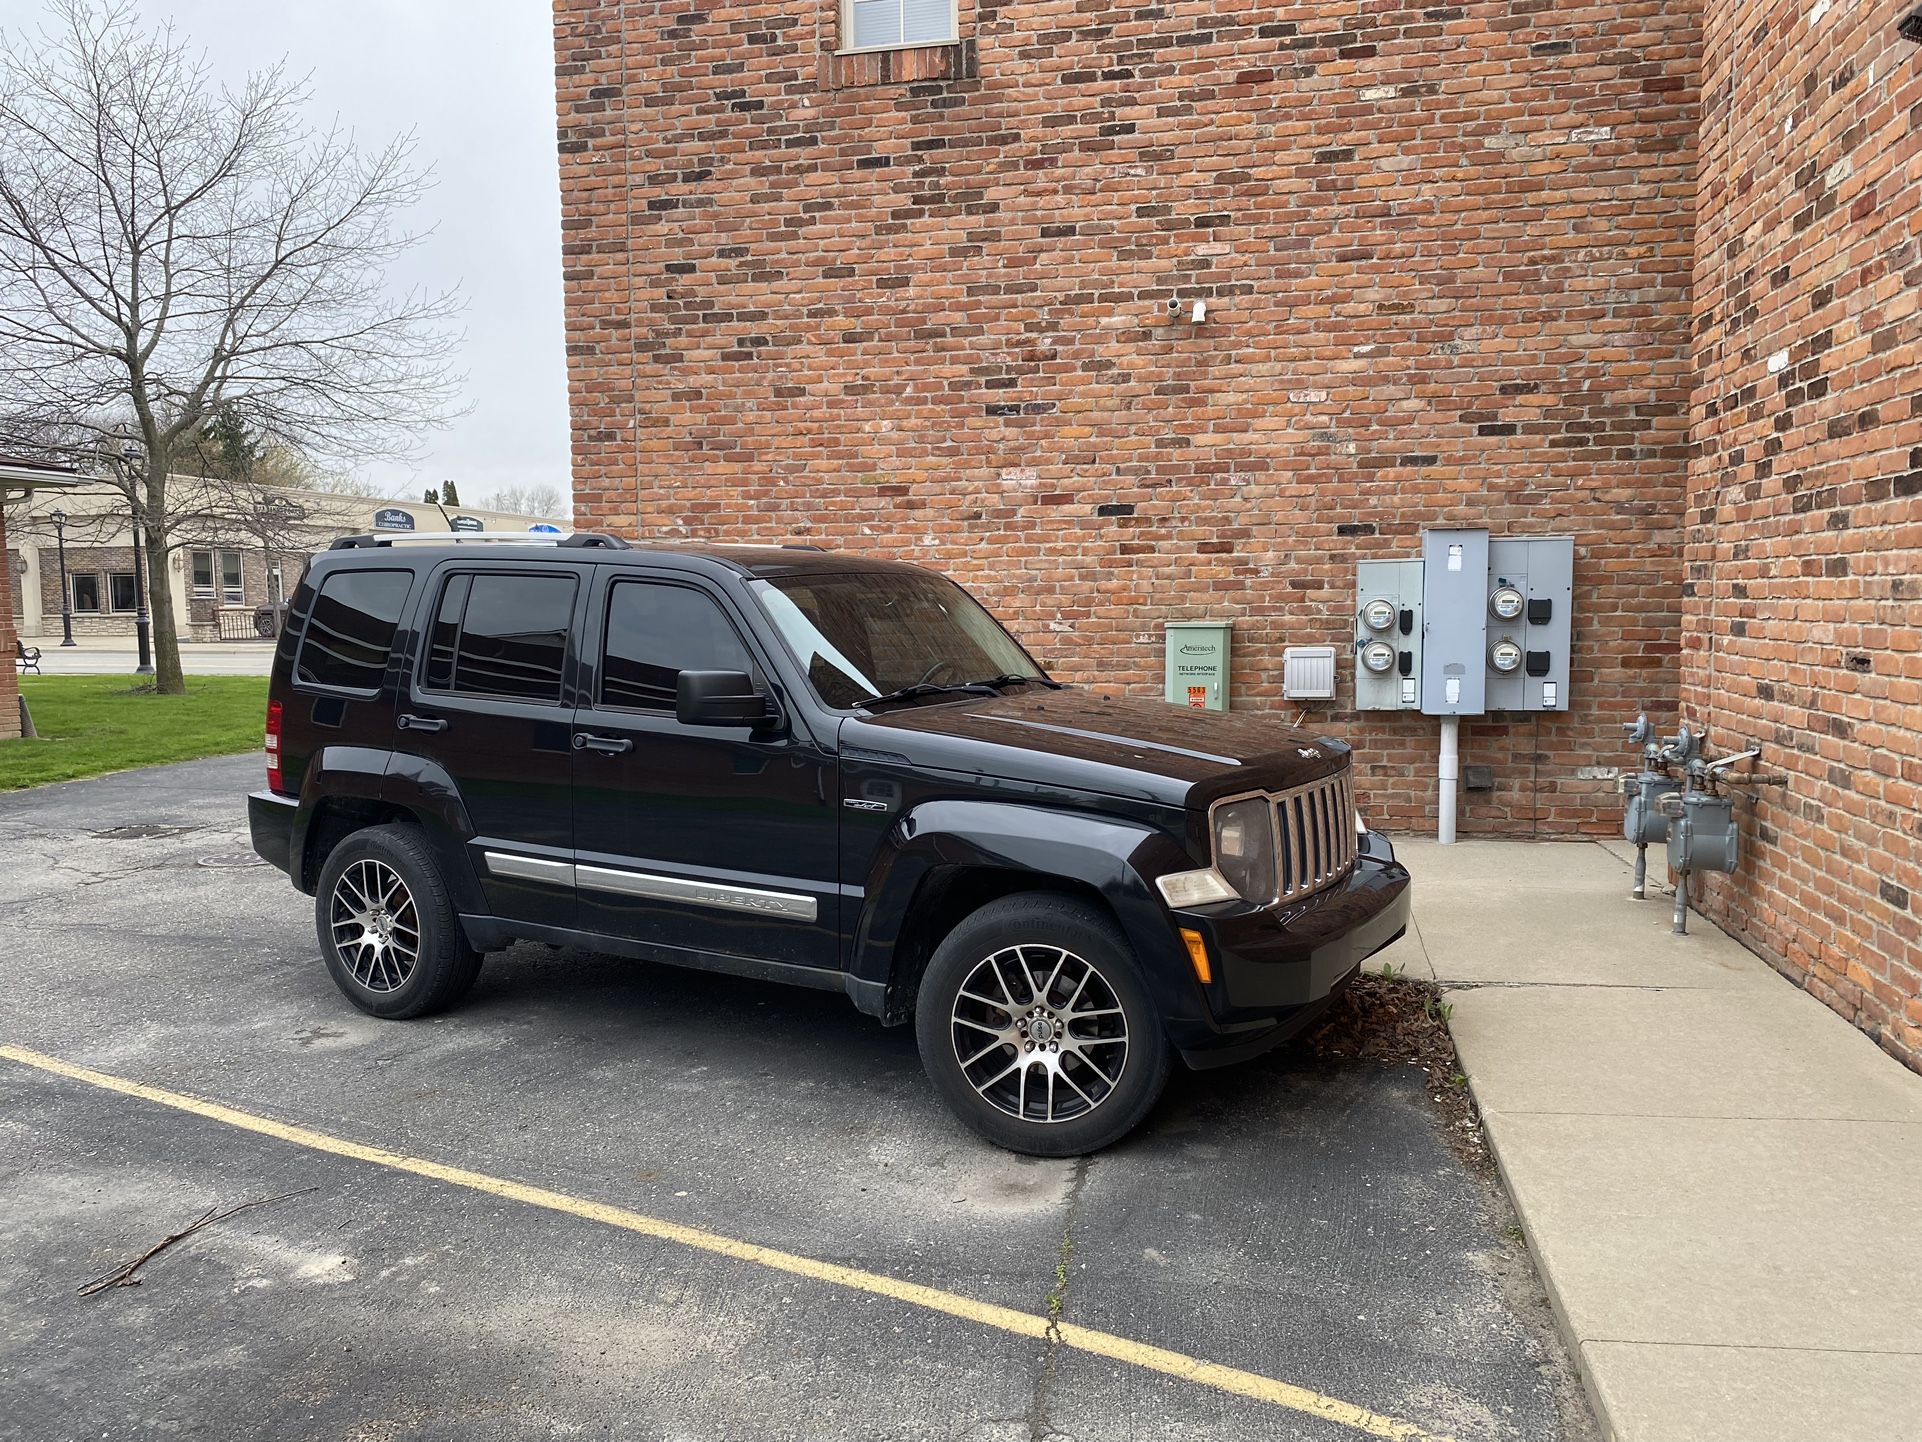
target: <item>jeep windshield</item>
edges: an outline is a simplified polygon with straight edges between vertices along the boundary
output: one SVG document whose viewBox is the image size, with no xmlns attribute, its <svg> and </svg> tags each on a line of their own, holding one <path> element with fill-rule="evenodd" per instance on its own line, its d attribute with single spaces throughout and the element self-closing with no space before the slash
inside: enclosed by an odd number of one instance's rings
<svg viewBox="0 0 1922 1442">
<path fill-rule="evenodd" d="M 753 582 L 752 590 L 823 703 L 839 709 L 920 699 L 941 700 L 969 694 L 991 695 L 1005 686 L 1023 684 L 1056 685 L 989 613 L 955 583 L 931 573 L 874 571 L 792 576 Z"/>
</svg>

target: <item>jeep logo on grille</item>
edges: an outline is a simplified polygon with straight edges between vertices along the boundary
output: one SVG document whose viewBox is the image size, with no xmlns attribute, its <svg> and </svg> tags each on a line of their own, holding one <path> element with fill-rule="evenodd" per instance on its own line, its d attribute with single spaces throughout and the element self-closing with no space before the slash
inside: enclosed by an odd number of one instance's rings
<svg viewBox="0 0 1922 1442">
<path fill-rule="evenodd" d="M 1311 747 L 1298 747 L 1298 755 L 1303 758 L 1310 759 L 1316 759 L 1320 758 L 1321 754 L 1317 748 Z"/>
</svg>

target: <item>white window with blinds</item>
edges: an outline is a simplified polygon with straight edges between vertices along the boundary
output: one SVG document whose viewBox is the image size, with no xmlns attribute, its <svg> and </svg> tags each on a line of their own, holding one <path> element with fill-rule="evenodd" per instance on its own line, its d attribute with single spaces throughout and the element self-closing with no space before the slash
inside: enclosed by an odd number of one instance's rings
<svg viewBox="0 0 1922 1442">
<path fill-rule="evenodd" d="M 958 39 L 957 0 L 843 0 L 842 50 L 866 50 L 952 43 Z"/>
</svg>

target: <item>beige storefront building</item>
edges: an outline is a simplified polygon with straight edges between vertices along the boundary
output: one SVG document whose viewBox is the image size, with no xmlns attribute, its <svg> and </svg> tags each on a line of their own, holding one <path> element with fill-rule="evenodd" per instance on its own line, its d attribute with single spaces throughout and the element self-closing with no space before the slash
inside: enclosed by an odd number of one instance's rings
<svg viewBox="0 0 1922 1442">
<path fill-rule="evenodd" d="M 296 585 L 305 560 L 340 536 L 373 531 L 525 530 L 538 525 L 566 526 L 560 518 L 283 487 L 260 487 L 241 508 L 228 495 L 202 509 L 209 520 L 181 522 L 176 549 L 162 559 L 182 640 L 195 642 L 271 635 L 273 623 L 260 615 L 281 605 Z M 36 492 L 9 505 L 5 562 L 11 582 L 13 627 L 28 644 L 58 644 L 65 632 L 63 602 L 75 639 L 134 634 L 138 591 L 127 501 L 117 487 L 85 482 L 74 490 Z M 188 493 L 182 512 L 193 512 L 192 478 L 176 478 L 174 484 Z"/>
</svg>

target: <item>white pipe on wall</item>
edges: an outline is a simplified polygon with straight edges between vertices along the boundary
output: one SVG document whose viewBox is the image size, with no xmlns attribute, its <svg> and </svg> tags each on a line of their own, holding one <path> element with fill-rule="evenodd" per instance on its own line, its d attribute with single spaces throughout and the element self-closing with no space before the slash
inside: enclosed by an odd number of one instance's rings
<svg viewBox="0 0 1922 1442">
<path fill-rule="evenodd" d="M 1440 844 L 1453 844 L 1456 840 L 1456 819 L 1459 772 L 1459 716 L 1446 715 L 1441 718 L 1439 766 L 1438 823 L 1437 839 Z"/>
</svg>

